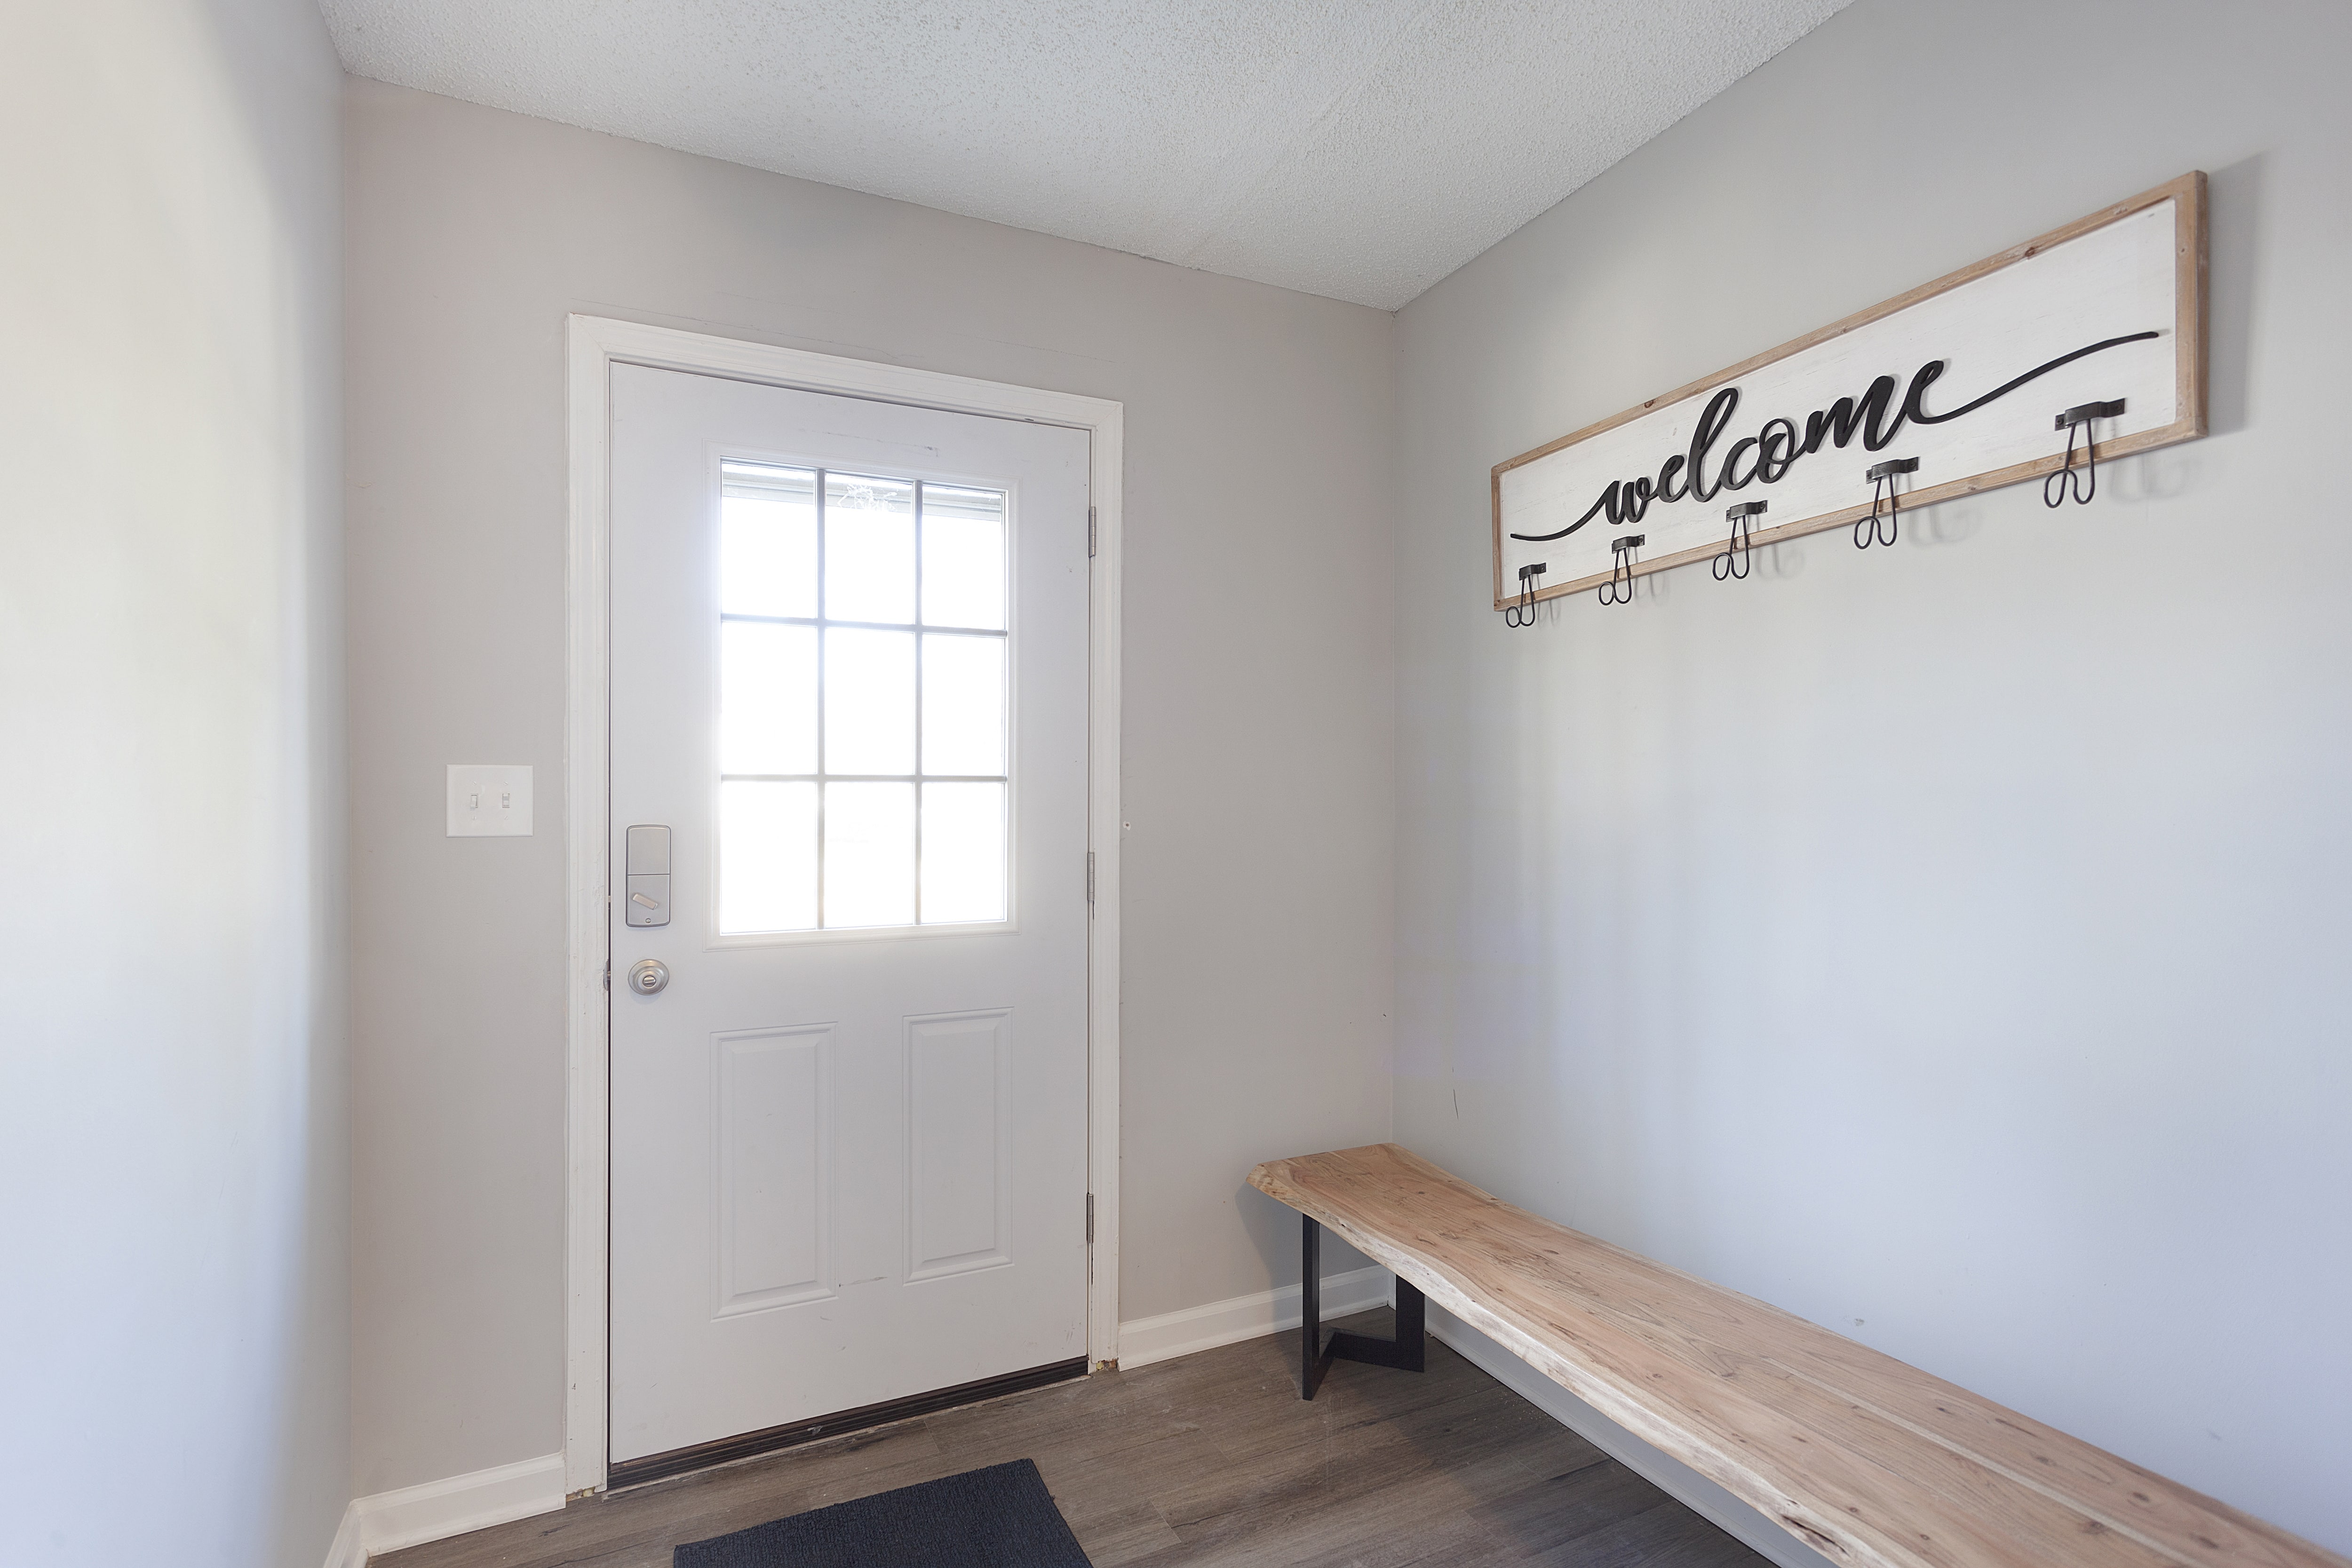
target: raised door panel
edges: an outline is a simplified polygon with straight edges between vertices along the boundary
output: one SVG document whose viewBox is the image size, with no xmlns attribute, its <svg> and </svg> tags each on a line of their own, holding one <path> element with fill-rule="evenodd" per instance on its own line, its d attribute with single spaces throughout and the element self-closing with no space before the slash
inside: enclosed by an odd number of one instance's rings
<svg viewBox="0 0 2352 1568">
<path fill-rule="evenodd" d="M 916 1281 L 1003 1265 L 1011 1262 L 1012 1161 L 1011 1149 L 1012 1015 L 1009 1009 L 910 1018 L 906 1023 L 908 1176 L 908 1279 Z"/>
<path fill-rule="evenodd" d="M 830 1296 L 826 1269 L 831 1170 L 827 1087 L 830 1025 L 722 1034 L 714 1038 L 714 1218 L 718 1315 L 726 1316 Z"/>
</svg>

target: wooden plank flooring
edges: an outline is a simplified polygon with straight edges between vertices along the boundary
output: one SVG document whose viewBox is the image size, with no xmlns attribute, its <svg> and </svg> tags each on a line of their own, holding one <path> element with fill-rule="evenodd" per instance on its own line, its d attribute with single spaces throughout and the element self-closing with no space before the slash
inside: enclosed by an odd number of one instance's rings
<svg viewBox="0 0 2352 1568">
<path fill-rule="evenodd" d="M 577 1503 L 562 1511 L 375 1558 L 374 1568 L 668 1568 L 672 1547 L 788 1514 L 1023 1457 L 1032 1458 L 1097 1568 L 1479 1568 L 1532 1564 L 1610 1568 L 1765 1568 L 1765 1561 L 1433 1341 L 1423 1375 L 1339 1362 L 1312 1403 L 1298 1400 L 1289 1361 L 1297 1336 L 1286 1332 L 1132 1371 L 1108 1373 Z M 1347 1321 L 1360 1332 L 1388 1332 L 1386 1310 Z"/>
</svg>

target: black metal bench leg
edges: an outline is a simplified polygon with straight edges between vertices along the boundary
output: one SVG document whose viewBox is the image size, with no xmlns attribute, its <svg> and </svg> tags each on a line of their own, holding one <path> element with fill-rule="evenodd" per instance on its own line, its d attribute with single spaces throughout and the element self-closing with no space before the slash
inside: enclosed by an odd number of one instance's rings
<svg viewBox="0 0 2352 1568">
<path fill-rule="evenodd" d="M 1424 1293 L 1401 1278 L 1395 1280 L 1395 1341 L 1400 1352 L 1400 1359 L 1395 1364 L 1405 1370 L 1422 1372 L 1425 1370 L 1426 1326 L 1426 1304 Z"/>
<path fill-rule="evenodd" d="M 1321 1227 L 1318 1222 L 1302 1214 L 1302 1310 L 1300 1332 L 1300 1397 L 1311 1401 L 1328 1362 L 1321 1352 L 1321 1331 L 1319 1320 L 1320 1241 Z"/>
<path fill-rule="evenodd" d="M 1395 1279 L 1395 1338 L 1379 1339 L 1346 1331 L 1334 1331 L 1328 1345 L 1323 1344 L 1319 1319 L 1320 1224 L 1302 1214 L 1302 1310 L 1300 1331 L 1300 1390 L 1302 1401 L 1312 1399 L 1332 1359 L 1345 1359 L 1418 1373 L 1425 1370 L 1425 1295 L 1401 1277 Z"/>
</svg>

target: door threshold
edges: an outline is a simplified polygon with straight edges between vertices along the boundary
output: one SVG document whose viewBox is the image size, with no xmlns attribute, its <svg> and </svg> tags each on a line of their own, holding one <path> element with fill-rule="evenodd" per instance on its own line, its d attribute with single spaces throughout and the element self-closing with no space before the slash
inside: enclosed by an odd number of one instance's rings
<svg viewBox="0 0 2352 1568">
<path fill-rule="evenodd" d="M 903 1420 L 1080 1378 L 1087 1374 L 1087 1358 L 1078 1357 L 817 1417 L 732 1436 L 633 1459 L 614 1461 L 608 1468 L 607 1490 L 614 1491 Z"/>
</svg>

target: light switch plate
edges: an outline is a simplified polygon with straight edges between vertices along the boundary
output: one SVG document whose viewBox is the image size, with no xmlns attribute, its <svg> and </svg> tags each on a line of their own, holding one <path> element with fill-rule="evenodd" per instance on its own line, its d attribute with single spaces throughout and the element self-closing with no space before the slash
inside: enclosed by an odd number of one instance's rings
<svg viewBox="0 0 2352 1568">
<path fill-rule="evenodd" d="M 447 773 L 446 830 L 449 837 L 530 836 L 532 832 L 532 768 L 529 765 L 499 764 L 448 764 Z"/>
</svg>

